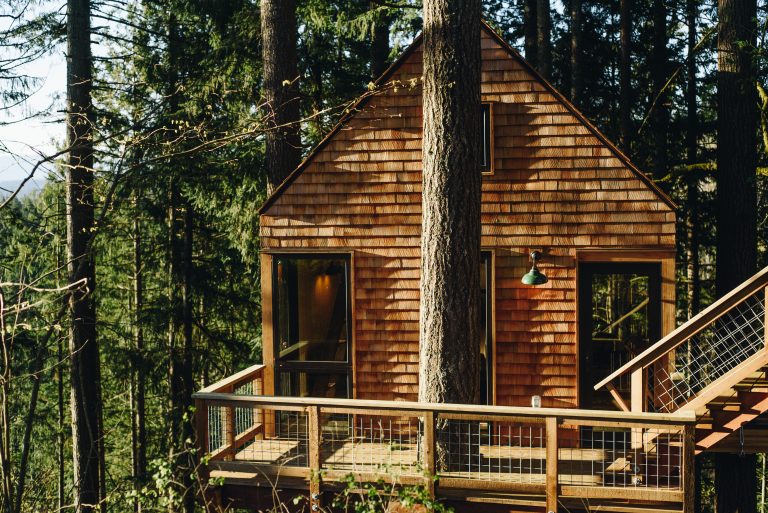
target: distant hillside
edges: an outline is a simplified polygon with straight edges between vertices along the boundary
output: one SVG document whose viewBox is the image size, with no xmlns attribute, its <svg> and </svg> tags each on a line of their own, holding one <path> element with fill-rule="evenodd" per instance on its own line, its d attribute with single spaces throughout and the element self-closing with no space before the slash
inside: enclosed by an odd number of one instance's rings
<svg viewBox="0 0 768 513">
<path fill-rule="evenodd" d="M 7 154 L 5 155 L 0 155 L 0 197 L 5 197 L 17 188 L 30 170 L 30 165 L 22 158 L 17 159 Z M 39 170 L 34 179 L 29 181 L 24 187 L 20 194 L 22 197 L 40 189 L 44 186 L 46 175 Z"/>
<path fill-rule="evenodd" d="M 7 197 L 11 192 L 15 191 L 20 184 L 22 180 L 8 180 L 4 181 L 0 181 L 0 197 Z M 26 184 L 17 197 L 23 197 L 33 192 L 40 190 L 45 182 L 44 180 L 37 179 L 33 179 Z"/>
</svg>

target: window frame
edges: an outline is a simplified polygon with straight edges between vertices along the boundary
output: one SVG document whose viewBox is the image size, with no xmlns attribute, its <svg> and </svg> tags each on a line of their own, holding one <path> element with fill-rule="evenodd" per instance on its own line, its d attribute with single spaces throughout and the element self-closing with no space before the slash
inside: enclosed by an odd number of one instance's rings
<svg viewBox="0 0 768 513">
<path fill-rule="evenodd" d="M 591 316 L 591 306 L 593 291 L 592 280 L 595 274 L 633 274 L 644 275 L 648 277 L 649 306 L 648 311 L 649 335 L 649 347 L 664 336 L 664 301 L 663 284 L 664 276 L 662 262 L 658 261 L 637 259 L 633 260 L 611 261 L 604 262 L 596 261 L 579 261 L 577 273 L 577 343 L 578 379 L 577 384 L 579 408 L 591 408 L 597 394 L 604 393 L 604 391 L 595 391 L 593 385 L 605 376 L 594 376 L 591 359 L 594 355 L 594 343 L 592 339 L 593 323 Z"/>
<path fill-rule="evenodd" d="M 481 313 L 484 315 L 486 322 L 485 351 L 486 349 L 486 390 L 487 396 L 484 405 L 494 405 L 496 402 L 496 392 L 495 388 L 496 378 L 495 329 L 495 250 L 482 248 L 481 251 L 481 259 L 482 263 L 487 265 L 485 280 L 486 300 L 485 311 Z"/>
<path fill-rule="evenodd" d="M 494 175 L 494 102 L 483 101 L 481 104 L 481 120 L 482 158 L 480 168 L 483 175 Z M 486 142 L 487 144 L 488 161 L 486 165 L 483 162 L 486 156 Z M 485 115 L 486 109 L 488 113 L 487 120 Z M 486 135 L 486 127 L 487 129 L 487 138 Z"/>
</svg>

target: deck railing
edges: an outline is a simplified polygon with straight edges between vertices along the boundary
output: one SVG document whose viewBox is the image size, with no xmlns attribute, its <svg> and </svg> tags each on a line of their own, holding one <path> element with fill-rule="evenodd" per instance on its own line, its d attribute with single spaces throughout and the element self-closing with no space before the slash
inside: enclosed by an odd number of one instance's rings
<svg viewBox="0 0 768 513">
<path fill-rule="evenodd" d="M 716 397 L 719 390 L 725 389 L 768 364 L 768 330 L 766 321 L 768 298 L 768 266 L 597 384 L 594 388 L 608 387 L 625 410 L 640 411 L 673 412 L 683 408 L 696 410 Z M 620 397 L 613 384 L 631 375 L 631 399 Z"/>
<path fill-rule="evenodd" d="M 196 394 L 198 436 L 202 451 L 209 456 L 208 467 L 211 472 L 249 472 L 261 476 L 304 478 L 312 497 L 318 497 L 322 484 L 342 481 L 352 474 L 358 482 L 384 481 L 425 486 L 432 493 L 478 490 L 540 495 L 550 511 L 557 511 L 558 500 L 565 498 L 683 502 L 692 467 L 694 416 L 680 412 L 674 415 L 543 408 L 528 408 L 335 399 L 278 397 L 257 395 L 263 382 L 263 367 L 255 366 Z"/>
</svg>

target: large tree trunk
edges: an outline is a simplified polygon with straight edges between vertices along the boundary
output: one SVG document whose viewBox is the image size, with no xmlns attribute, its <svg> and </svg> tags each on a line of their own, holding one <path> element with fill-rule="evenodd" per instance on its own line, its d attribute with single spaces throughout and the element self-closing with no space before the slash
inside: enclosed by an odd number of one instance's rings
<svg viewBox="0 0 768 513">
<path fill-rule="evenodd" d="M 551 24 L 550 0 L 538 0 L 537 7 L 537 45 L 538 55 L 537 62 L 538 70 L 543 77 L 548 80 L 551 78 L 551 44 L 550 40 Z"/>
<path fill-rule="evenodd" d="M 632 28 L 632 0 L 621 0 L 620 5 L 620 48 L 619 71 L 619 137 L 622 150 L 628 154 L 631 150 L 632 129 L 631 114 L 632 101 L 631 68 Z"/>
<path fill-rule="evenodd" d="M 686 64 L 687 87 L 686 92 L 687 123 L 686 138 L 687 162 L 689 166 L 686 182 L 686 233 L 687 237 L 686 266 L 687 318 L 690 319 L 700 311 L 701 303 L 699 216 L 699 181 L 691 166 L 697 162 L 698 156 L 697 145 L 699 130 L 697 106 L 697 91 L 696 62 L 694 56 L 694 49 L 696 45 L 697 19 L 698 9 L 697 0 L 687 0 L 686 9 L 686 18 L 688 26 L 687 42 L 688 60 Z M 694 511 L 698 513 L 702 512 L 702 483 L 703 467 L 702 456 L 697 456 L 695 460 L 694 476 L 695 480 Z M 691 362 L 697 357 L 693 347 L 689 347 L 688 360 Z"/>
<path fill-rule="evenodd" d="M 101 389 L 99 348 L 96 337 L 96 314 L 93 296 L 95 285 L 95 268 L 90 246 L 94 226 L 93 119 L 91 99 L 92 80 L 90 38 L 90 2 L 86 0 L 69 0 L 67 4 L 67 118 L 69 155 L 66 176 L 67 204 L 67 245 L 69 282 L 82 284 L 70 296 L 69 344 L 71 364 L 71 403 L 75 512 L 94 512 L 102 505 L 101 486 L 102 437 L 101 426 Z"/>
<path fill-rule="evenodd" d="M 524 46 L 525 58 L 534 68 L 538 68 L 537 26 L 538 21 L 537 12 L 537 4 L 538 0 L 524 0 L 523 13 Z"/>
<path fill-rule="evenodd" d="M 653 112 L 654 153 L 653 164 L 653 174 L 655 179 L 659 179 L 667 174 L 667 146 L 669 115 L 668 96 L 665 86 L 667 78 L 668 64 L 667 37 L 667 9 L 664 0 L 653 0 L 653 62 L 651 67 L 653 78 L 653 87 L 657 97 Z"/>
<path fill-rule="evenodd" d="M 480 285 L 480 195 L 481 185 L 480 154 L 481 134 L 480 78 L 480 0 L 425 0 L 424 5 L 424 68 L 423 111 L 424 115 L 420 311 L 419 400 L 424 402 L 477 403 L 479 396 Z"/>
<path fill-rule="evenodd" d="M 700 309 L 700 266 L 698 222 L 699 196 L 699 181 L 694 171 L 689 167 L 687 182 L 687 189 L 686 200 L 688 245 L 687 264 L 687 281 L 688 309 L 687 314 L 689 319 L 696 315 Z M 694 51 L 696 44 L 696 23 L 698 12 L 697 0 L 687 0 L 686 13 L 688 28 L 687 40 L 688 58 L 686 65 L 687 84 L 686 97 L 687 119 L 686 144 L 687 160 L 689 166 L 696 164 L 698 157 L 697 144 L 699 129 L 697 106 L 697 69 Z"/>
<path fill-rule="evenodd" d="M 131 384 L 132 430 L 132 459 L 134 490 L 137 494 L 134 500 L 134 511 L 138 513 L 142 508 L 139 492 L 145 482 L 147 469 L 146 444 L 146 425 L 145 410 L 146 373 L 144 365 L 144 350 L 143 311 L 144 299 L 142 251 L 142 237 L 140 217 L 139 194 L 134 199 L 133 242 L 133 271 L 134 275 L 133 284 L 134 328 L 134 349 L 135 353 Z"/>
<path fill-rule="evenodd" d="M 191 201 L 187 200 L 185 205 L 183 222 L 182 269 L 182 333 L 183 343 L 180 364 L 180 403 L 183 409 L 184 416 L 182 420 L 180 438 L 178 442 L 179 447 L 184 448 L 184 457 L 181 462 L 183 471 L 182 480 L 184 487 L 183 508 L 186 513 L 194 513 L 195 505 L 195 494 L 192 477 L 194 470 L 195 462 L 189 442 L 194 439 L 191 410 L 193 403 L 192 396 L 194 392 L 193 359 L 194 344 L 193 339 L 193 246 L 194 210 Z"/>
<path fill-rule="evenodd" d="M 756 0 L 718 0 L 719 23 L 718 28 L 718 132 L 717 159 L 717 264 L 716 283 L 718 296 L 722 296 L 755 272 L 757 259 L 756 188 L 756 130 L 757 126 L 756 97 L 752 59 L 756 30 Z M 756 510 L 756 457 L 752 455 L 717 454 L 715 458 L 717 509 L 718 513 L 749 513 Z"/>
<path fill-rule="evenodd" d="M 391 19 L 386 13 L 377 13 L 371 44 L 371 58 L 370 62 L 371 72 L 371 79 L 375 80 L 387 69 L 390 50 L 389 40 Z M 371 7 L 375 8 L 380 4 L 374 0 L 371 0 Z"/>
<path fill-rule="evenodd" d="M 300 114 L 297 82 L 296 25 L 295 0 L 261 0 L 261 19 L 263 54 L 264 93 L 267 111 L 269 116 L 268 125 L 271 129 L 267 133 L 265 154 L 267 177 L 267 190 L 269 194 L 295 169 L 299 162 L 301 154 L 300 145 L 299 118 Z"/>
<path fill-rule="evenodd" d="M 66 443 L 65 436 L 65 429 L 66 421 L 65 417 L 64 374 L 64 368 L 63 364 L 65 351 L 63 338 L 59 338 L 57 342 L 57 362 L 60 362 L 56 367 L 57 397 L 57 434 L 56 438 L 57 442 L 57 511 L 64 511 L 66 494 L 65 467 L 66 463 L 65 448 Z"/>
<path fill-rule="evenodd" d="M 571 24 L 570 47 L 571 85 L 570 97 L 572 103 L 578 106 L 581 102 L 582 82 L 582 74 L 581 63 L 582 59 L 581 52 L 582 22 L 582 0 L 570 0 L 570 12 Z"/>
</svg>

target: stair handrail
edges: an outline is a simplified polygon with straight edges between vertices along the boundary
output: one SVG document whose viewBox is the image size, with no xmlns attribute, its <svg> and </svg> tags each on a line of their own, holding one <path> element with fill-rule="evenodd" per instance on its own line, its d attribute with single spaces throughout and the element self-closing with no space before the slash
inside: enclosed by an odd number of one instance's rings
<svg viewBox="0 0 768 513">
<path fill-rule="evenodd" d="M 768 285 L 768 267 L 767 266 L 732 290 L 664 337 L 595 385 L 593 389 L 598 390 L 604 387 L 620 376 L 649 366 L 704 329 L 757 292 Z"/>
</svg>

